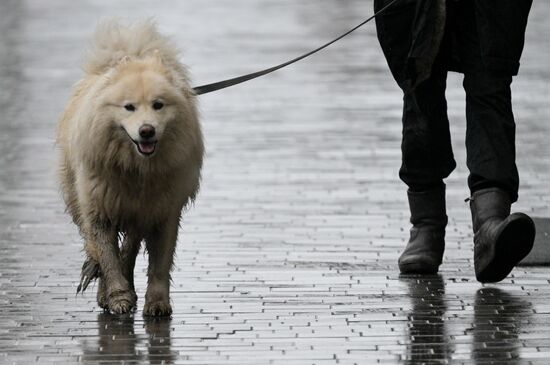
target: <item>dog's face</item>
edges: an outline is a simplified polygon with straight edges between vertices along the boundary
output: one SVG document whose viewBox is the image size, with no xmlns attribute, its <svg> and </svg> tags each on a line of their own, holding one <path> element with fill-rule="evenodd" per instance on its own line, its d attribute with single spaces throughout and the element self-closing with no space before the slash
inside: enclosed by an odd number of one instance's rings
<svg viewBox="0 0 550 365">
<path fill-rule="evenodd" d="M 150 157 L 154 155 L 162 141 L 167 127 L 177 119 L 178 109 L 181 105 L 181 94 L 171 81 L 166 71 L 158 60 L 145 61 L 147 62 L 126 63 L 118 66 L 108 86 L 103 94 L 102 104 L 104 109 L 107 113 L 111 123 L 123 133 L 116 133 L 116 137 L 124 139 L 123 144 L 133 145 L 135 153 L 144 157 Z"/>
</svg>

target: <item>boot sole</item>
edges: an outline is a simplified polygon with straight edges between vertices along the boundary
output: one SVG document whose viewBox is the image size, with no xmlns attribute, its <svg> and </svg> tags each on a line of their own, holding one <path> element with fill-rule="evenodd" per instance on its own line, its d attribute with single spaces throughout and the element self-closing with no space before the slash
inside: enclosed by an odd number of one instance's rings
<svg viewBox="0 0 550 365">
<path fill-rule="evenodd" d="M 402 274 L 418 274 L 427 275 L 436 274 L 438 271 L 438 267 L 434 268 L 425 266 L 420 264 L 405 264 L 399 266 L 400 272 Z"/>
<path fill-rule="evenodd" d="M 398 263 L 400 273 L 405 274 L 436 274 L 438 271 L 439 265 L 435 265 L 431 262 L 425 261 L 427 260 L 422 261 L 422 259 L 419 259 L 414 262 Z"/>
<path fill-rule="evenodd" d="M 528 255 L 533 246 L 536 232 L 534 223 L 530 217 L 522 213 L 514 213 L 508 217 L 508 221 L 497 235 L 493 259 L 489 263 L 483 270 L 476 274 L 477 280 L 483 283 L 493 283 L 498 282 L 506 278 L 517 264 Z"/>
</svg>

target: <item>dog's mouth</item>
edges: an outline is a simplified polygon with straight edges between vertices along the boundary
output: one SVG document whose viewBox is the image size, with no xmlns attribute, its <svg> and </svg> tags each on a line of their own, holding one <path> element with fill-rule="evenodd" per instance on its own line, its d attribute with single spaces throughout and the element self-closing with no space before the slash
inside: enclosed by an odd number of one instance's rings
<svg viewBox="0 0 550 365">
<path fill-rule="evenodd" d="M 131 141 L 135 144 L 138 151 L 141 155 L 145 156 L 149 156 L 153 155 L 156 149 L 157 140 L 134 140 L 126 130 L 123 126 L 121 128 Z"/>
<path fill-rule="evenodd" d="M 137 141 L 133 140 L 133 141 L 136 146 L 139 153 L 145 156 L 149 156 L 153 154 L 155 152 L 156 148 L 157 141 Z"/>
</svg>

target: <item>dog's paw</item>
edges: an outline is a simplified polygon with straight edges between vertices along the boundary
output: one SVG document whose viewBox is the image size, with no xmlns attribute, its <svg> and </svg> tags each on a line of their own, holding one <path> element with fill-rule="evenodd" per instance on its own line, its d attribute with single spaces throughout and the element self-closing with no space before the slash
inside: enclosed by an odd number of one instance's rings
<svg viewBox="0 0 550 365">
<path fill-rule="evenodd" d="M 105 291 L 105 290 L 98 289 L 97 296 L 97 303 L 100 308 L 102 308 L 107 311 L 110 311 L 109 303 L 106 296 Z M 134 291 L 130 291 L 131 301 L 129 302 L 133 303 L 133 307 L 135 307 L 138 299 L 136 294 Z"/>
<path fill-rule="evenodd" d="M 153 317 L 170 316 L 172 313 L 172 309 L 170 303 L 167 301 L 158 300 L 156 301 L 147 301 L 144 306 L 143 313 L 144 316 L 155 316 Z"/>
<path fill-rule="evenodd" d="M 128 291 L 117 291 L 109 295 L 107 299 L 107 308 L 110 313 L 117 314 L 122 314 L 131 312 L 135 308 L 136 304 L 136 296 L 134 292 Z"/>
</svg>

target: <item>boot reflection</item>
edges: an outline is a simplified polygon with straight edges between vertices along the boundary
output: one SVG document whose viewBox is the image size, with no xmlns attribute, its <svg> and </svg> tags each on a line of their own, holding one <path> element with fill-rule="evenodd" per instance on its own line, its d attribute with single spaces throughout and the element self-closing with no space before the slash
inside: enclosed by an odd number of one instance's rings
<svg viewBox="0 0 550 365">
<path fill-rule="evenodd" d="M 443 278 L 439 275 L 431 275 L 429 276 L 401 276 L 400 280 L 406 281 L 408 286 L 408 293 L 412 302 L 412 309 L 408 316 L 408 335 L 410 343 L 407 347 L 407 351 L 404 364 L 434 363 L 442 363 L 450 358 L 450 352 L 449 337 L 446 333 L 444 317 L 446 309 L 445 296 L 445 288 Z"/>
<path fill-rule="evenodd" d="M 472 356 L 476 363 L 484 363 L 491 362 L 495 363 L 506 362 L 506 364 L 521 364 L 520 353 L 522 346 L 519 340 L 522 325 L 529 321 L 532 310 L 531 303 L 507 292 L 497 288 L 481 288 L 476 293 L 474 307 L 474 324 L 473 333 L 474 341 L 472 351 Z"/>
</svg>

